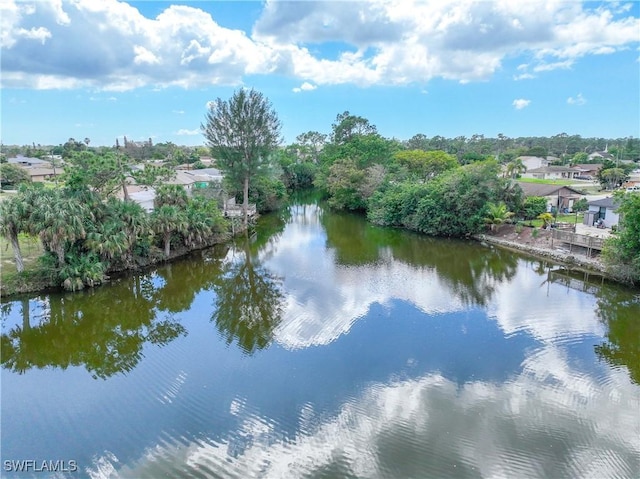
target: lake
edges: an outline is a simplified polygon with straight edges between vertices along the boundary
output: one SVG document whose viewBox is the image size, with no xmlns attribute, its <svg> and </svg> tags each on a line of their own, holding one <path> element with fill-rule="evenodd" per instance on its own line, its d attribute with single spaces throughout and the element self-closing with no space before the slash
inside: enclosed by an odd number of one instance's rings
<svg viewBox="0 0 640 479">
<path fill-rule="evenodd" d="M 640 292 L 546 262 L 470 241 L 433 239 L 408 232 L 374 227 L 360 216 L 331 212 L 315 199 L 300 197 L 288 210 L 261 218 L 253 237 L 193 254 L 187 258 L 134 276 L 118 278 L 95 290 L 26 297 L 2 303 L 1 444 L 3 477 L 146 478 L 171 477 L 475 478 L 640 477 Z"/>
</svg>

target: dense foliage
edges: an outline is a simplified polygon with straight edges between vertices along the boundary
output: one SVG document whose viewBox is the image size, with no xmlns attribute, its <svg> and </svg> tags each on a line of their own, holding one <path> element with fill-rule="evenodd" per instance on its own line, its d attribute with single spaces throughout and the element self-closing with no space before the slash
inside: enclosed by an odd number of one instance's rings
<svg viewBox="0 0 640 479">
<path fill-rule="evenodd" d="M 397 226 L 419 231 L 428 235 L 453 237 L 470 235 L 481 231 L 488 213 L 490 202 L 505 201 L 501 195 L 503 179 L 498 178 L 499 166 L 493 161 L 486 161 L 463 166 L 447 171 L 427 182 L 419 182 L 409 181 L 397 184 L 390 184 L 373 195 L 369 204 L 368 216 L 371 221 L 380 225 Z"/>
<path fill-rule="evenodd" d="M 63 188 L 51 189 L 31 186 L 22 188 L 16 197 L 1 202 L 0 233 L 12 242 L 18 272 L 23 268 L 17 236 L 22 233 L 39 237 L 45 253 L 40 262 L 54 281 L 70 290 L 76 290 L 97 285 L 105 280 L 109 271 L 132 267 L 169 257 L 172 245 L 186 248 L 203 247 L 218 241 L 228 233 L 227 225 L 215 201 L 197 197 L 189 198 L 181 186 L 167 185 L 158 189 L 156 209 L 150 214 L 135 202 L 120 200 L 112 196 L 105 200 L 100 195 L 101 189 L 83 187 L 79 181 Z"/>
<path fill-rule="evenodd" d="M 30 182 L 31 180 L 27 172 L 18 166 L 12 164 L 4 163 L 0 165 L 0 184 L 3 189 L 12 189 L 17 188 L 21 184 Z"/>
<path fill-rule="evenodd" d="M 116 141 L 116 148 L 90 147 L 90 139 L 70 140 L 52 149 L 39 146 L 2 147 L 2 155 L 21 153 L 41 157 L 50 153 L 65 157 L 64 189 L 47 190 L 25 189 L 18 200 L 3 204 L 1 231 L 12 243 L 19 271 L 22 267 L 17 235 L 23 232 L 40 237 L 50 265 L 74 288 L 99 282 L 109 268 L 133 265 L 145 258 L 170 256 L 172 248 L 202 245 L 226 228 L 218 210 L 229 196 L 255 203 L 259 212 L 273 211 L 284 205 L 289 192 L 316 187 L 334 209 L 363 212 L 375 224 L 404 228 L 439 236 L 468 236 L 509 221 L 510 217 L 530 220 L 546 213 L 545 198 L 526 197 L 514 180 L 527 169 L 519 156 L 555 156 L 555 164 L 604 163 L 597 176 L 604 189 L 620 187 L 640 160 L 640 141 L 636 138 L 584 138 L 564 133 L 551 137 L 489 138 L 479 135 L 448 138 L 418 134 L 404 142 L 383 137 L 369 120 L 346 111 L 337 116 L 328 134 L 312 131 L 300 134 L 292 145 L 280 146 L 280 122 L 269 101 L 255 90 L 238 89 L 230 99 L 211 102 L 202 129 L 209 147 L 179 147 L 171 143 Z M 188 163 L 193 169 L 205 166 L 200 158 L 211 153 L 226 179 L 199 190 L 203 198 L 190 198 L 178 186 L 161 186 L 176 174 L 173 166 Z M 625 226 L 606 252 L 610 264 L 623 264 L 624 277 L 637 277 L 638 261 L 630 226 Z M 151 215 L 133 206 L 128 197 L 126 178 L 157 189 L 155 210 Z M 3 181 L 24 182 L 24 176 L 10 180 L 11 165 L 2 164 Z M 633 226 L 634 208 L 623 203 L 624 221 Z M 134 160 L 158 158 L 165 161 L 156 163 L 135 164 Z M 607 150 L 607 155 L 589 160 L 589 153 Z M 121 192 L 126 201 L 114 200 L 113 195 Z M 574 209 L 586 209 L 586 204 L 578 202 Z"/>
<path fill-rule="evenodd" d="M 624 280 L 636 283 L 640 283 L 640 194 L 633 193 L 615 195 L 620 204 L 617 211 L 620 215 L 620 228 L 616 235 L 605 243 L 605 248 L 603 252 L 604 257 L 608 264 L 612 273 L 616 276 Z"/>
</svg>

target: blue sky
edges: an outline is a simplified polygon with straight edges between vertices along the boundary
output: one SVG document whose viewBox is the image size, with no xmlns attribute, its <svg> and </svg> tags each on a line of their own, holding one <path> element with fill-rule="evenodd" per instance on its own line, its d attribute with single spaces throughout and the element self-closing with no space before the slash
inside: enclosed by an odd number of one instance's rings
<svg viewBox="0 0 640 479">
<path fill-rule="evenodd" d="M 91 138 L 91 145 L 113 145 L 116 138 L 149 139 L 187 145 L 205 144 L 199 131 L 210 99 L 229 98 L 237 87 L 255 87 L 268 97 L 282 120 L 284 143 L 292 143 L 299 134 L 311 130 L 329 133 L 336 115 L 346 110 L 369 119 L 383 136 L 407 139 L 418 133 L 451 137 L 465 135 L 550 136 L 561 133 L 610 138 L 640 136 L 640 3 L 531 0 L 526 2 L 454 0 L 445 2 L 406 0 L 377 0 L 369 2 L 260 2 L 68 0 L 5 1 L 0 5 L 1 47 L 1 139 L 4 144 L 61 144 L 69 138 Z"/>
</svg>

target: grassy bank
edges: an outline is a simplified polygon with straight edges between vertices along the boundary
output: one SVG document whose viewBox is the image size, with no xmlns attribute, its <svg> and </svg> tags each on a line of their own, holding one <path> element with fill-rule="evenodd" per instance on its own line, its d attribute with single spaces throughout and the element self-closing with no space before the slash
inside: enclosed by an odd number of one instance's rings
<svg viewBox="0 0 640 479">
<path fill-rule="evenodd" d="M 18 273 L 15 264 L 12 247 L 6 238 L 0 237 L 0 297 L 4 298 L 20 294 L 54 290 L 63 290 L 56 270 L 47 269 L 39 260 L 44 251 L 38 238 L 22 235 L 19 237 L 25 268 L 23 272 Z M 111 269 L 106 272 L 110 274 L 121 274 L 127 271 L 139 271 L 145 268 L 171 261 L 177 258 L 185 256 L 195 251 L 224 243 L 230 239 L 230 234 L 224 233 L 213 238 L 207 243 L 194 248 L 189 248 L 182 246 L 172 249 L 169 257 L 165 259 L 160 249 L 156 247 L 156 254 L 139 261 L 135 267 L 127 269 Z"/>
<path fill-rule="evenodd" d="M 44 252 L 38 238 L 21 234 L 19 239 L 25 270 L 19 274 L 16 268 L 13 249 L 9 241 L 5 237 L 0 237 L 0 294 L 4 297 L 25 292 L 35 291 L 47 289 L 55 286 L 51 280 L 51 272 L 45 270 L 40 264 L 38 260 Z"/>
</svg>

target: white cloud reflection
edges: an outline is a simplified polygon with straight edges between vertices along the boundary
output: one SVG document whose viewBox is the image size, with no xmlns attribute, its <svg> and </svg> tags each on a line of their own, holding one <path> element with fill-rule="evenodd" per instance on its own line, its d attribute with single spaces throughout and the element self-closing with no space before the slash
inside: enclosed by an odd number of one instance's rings
<svg viewBox="0 0 640 479">
<path fill-rule="evenodd" d="M 336 410 L 316 412 L 312 400 L 288 414 L 298 417 L 294 433 L 285 433 L 277 418 L 264 416 L 250 398 L 236 398 L 230 402 L 228 413 L 240 423 L 215 437 L 167 438 L 147 449 L 137 462 L 115 468 L 117 458 L 99 457 L 91 477 L 175 477 L 198 473 L 206 476 L 287 478 L 308 476 L 321 471 L 366 478 L 435 476 L 442 477 L 635 477 L 640 469 L 640 386 L 633 384 L 624 368 L 594 368 L 587 371 L 573 355 L 571 345 L 588 337 L 602 337 L 605 332 L 597 317 L 595 297 L 557 284 L 544 282 L 544 277 L 522 266 L 510 280 L 493 284 L 492 298 L 485 310 L 489 320 L 495 320 L 506 336 L 526 334 L 535 339 L 535 349 L 528 351 L 519 371 L 504 382 L 472 380 L 462 384 L 431 370 L 414 379 L 389 379 L 366 384 L 357 394 L 341 398 Z M 392 299 L 404 300 L 429 315 L 470 308 L 444 280 L 439 280 L 432 267 L 415 268 L 393 258 L 389 250 L 383 251 L 375 265 L 342 266 L 326 254 L 320 222 L 319 212 L 310 206 L 304 214 L 305 227 L 294 221 L 272 247 L 262 252 L 269 270 L 284 277 L 288 299 L 285 316 L 275 332 L 276 342 L 289 349 L 328 344 L 345 333 L 375 304 L 391 306 Z M 296 263 L 295 278 L 287 266 Z"/>
<path fill-rule="evenodd" d="M 457 472 L 463 477 L 540 477 L 543 472 L 551 477 L 632 477 L 640 465 L 640 419 L 636 411 L 640 398 L 640 388 L 630 383 L 624 371 L 611 369 L 605 378 L 596 379 L 575 372 L 561 354 L 551 361 L 547 354 L 532 357 L 519 376 L 506 383 L 470 382 L 461 386 L 437 374 L 428 374 L 420 379 L 370 385 L 360 396 L 347 401 L 332 418 L 301 428 L 294 439 L 280 440 L 273 421 L 248 412 L 237 435 L 249 440 L 242 451 L 235 451 L 228 440 L 217 441 L 205 439 L 187 444 L 163 445 L 148 451 L 138 464 L 123 468 L 115 475 L 92 477 L 142 477 L 154 473 L 177 475 L 197 471 L 234 477 L 260 477 L 279 478 L 300 477 L 332 466 L 360 477 L 415 477 L 426 474 L 449 476 Z M 550 383 L 548 375 L 552 370 L 556 383 Z M 313 412 L 301 411 L 301 416 L 313 417 Z"/>
<path fill-rule="evenodd" d="M 295 349 L 328 344 L 344 334 L 376 304 L 388 306 L 395 300 L 406 301 L 426 314 L 432 315 L 466 310 L 468 306 L 457 292 L 431 267 L 416 267 L 395 259 L 391 251 L 382 249 L 379 260 L 373 264 L 347 266 L 336 264 L 335 251 L 328 252 L 326 243 L 317 239 L 326 237 L 316 207 L 308 206 L 305 212 L 304 226 L 296 222 L 289 224 L 277 243 L 277 251 L 266 251 L 267 267 L 279 276 L 284 277 L 284 286 L 288 296 L 283 319 L 274 332 L 276 341 L 286 348 Z M 520 268 L 514 277 L 507 281 L 492 281 L 493 294 L 486 310 L 487 316 L 495 320 L 507 336 L 523 332 L 542 342 L 568 341 L 586 334 L 602 336 L 605 331 L 596 314 L 596 301 L 594 297 L 556 284 L 545 284 L 545 278 L 525 268 Z M 293 274 L 291 264 L 296 264 Z"/>
</svg>

